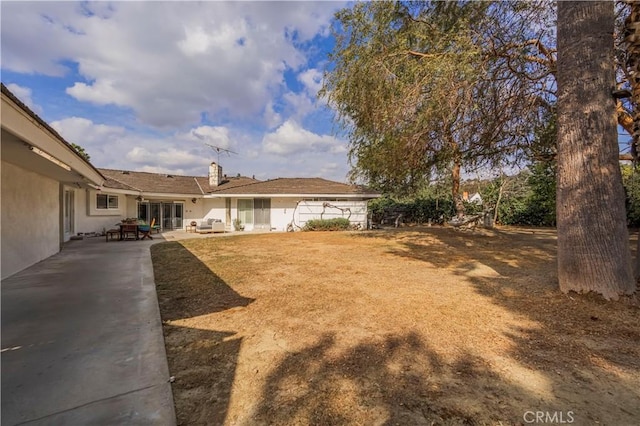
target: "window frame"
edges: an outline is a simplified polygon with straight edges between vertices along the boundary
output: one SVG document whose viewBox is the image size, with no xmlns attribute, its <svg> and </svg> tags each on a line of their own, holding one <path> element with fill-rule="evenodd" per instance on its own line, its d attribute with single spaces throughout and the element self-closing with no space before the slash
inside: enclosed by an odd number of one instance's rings
<svg viewBox="0 0 640 426">
<path fill-rule="evenodd" d="M 96 196 L 96 210 L 119 210 L 119 196 L 117 195 L 102 193 L 98 193 Z M 105 197 L 103 202 L 99 202 L 102 197 Z"/>
</svg>

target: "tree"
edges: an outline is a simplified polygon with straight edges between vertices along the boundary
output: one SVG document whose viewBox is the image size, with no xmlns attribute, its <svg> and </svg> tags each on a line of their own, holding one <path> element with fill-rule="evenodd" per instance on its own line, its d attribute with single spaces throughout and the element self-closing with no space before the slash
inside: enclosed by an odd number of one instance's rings
<svg viewBox="0 0 640 426">
<path fill-rule="evenodd" d="M 76 151 L 76 153 L 86 160 L 88 163 L 90 160 L 90 155 L 86 152 L 84 148 L 74 143 L 71 143 L 72 148 Z"/>
<path fill-rule="evenodd" d="M 531 140 L 531 123 L 537 122 L 541 99 L 532 87 L 532 80 L 523 78 L 513 70 L 524 72 L 522 62 L 509 61 L 497 51 L 504 52 L 504 38 L 508 38 L 512 49 L 527 52 L 531 46 L 521 41 L 529 38 L 529 28 L 522 11 L 531 6 L 510 2 L 371 2 L 356 4 L 337 13 L 333 28 L 336 44 L 330 56 L 332 68 L 326 70 L 321 95 L 326 95 L 338 121 L 349 136 L 353 180 L 360 179 L 385 192 L 414 193 L 435 174 L 447 171 L 451 174 L 452 195 L 460 215 L 463 208 L 459 193 L 461 170 L 517 158 L 517 152 Z M 520 43 L 511 43 L 516 34 Z"/>
<path fill-rule="evenodd" d="M 634 293 L 635 287 L 632 271 L 624 206 L 624 196 L 618 159 L 616 105 L 611 93 L 615 84 L 613 48 L 614 2 L 601 1 L 579 2 L 558 2 L 558 129 L 557 212 L 558 242 L 558 278 L 561 291 L 598 292 L 608 299 L 616 299 L 621 295 Z"/>
</svg>

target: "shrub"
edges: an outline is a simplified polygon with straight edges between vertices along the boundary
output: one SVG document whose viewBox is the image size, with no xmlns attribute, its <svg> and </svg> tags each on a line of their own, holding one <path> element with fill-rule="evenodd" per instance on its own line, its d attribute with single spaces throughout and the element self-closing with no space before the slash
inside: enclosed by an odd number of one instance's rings
<svg viewBox="0 0 640 426">
<path fill-rule="evenodd" d="M 315 219 L 307 221 L 303 229 L 305 231 L 331 231 L 346 230 L 350 228 L 350 223 L 348 219 L 344 218 L 334 218 L 332 219 Z"/>
</svg>

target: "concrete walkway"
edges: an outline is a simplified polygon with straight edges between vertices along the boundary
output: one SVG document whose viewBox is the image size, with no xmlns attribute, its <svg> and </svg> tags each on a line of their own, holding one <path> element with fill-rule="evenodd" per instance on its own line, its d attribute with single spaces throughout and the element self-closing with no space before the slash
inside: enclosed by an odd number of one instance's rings
<svg viewBox="0 0 640 426">
<path fill-rule="evenodd" d="M 1 364 L 1 425 L 175 425 L 175 415 L 149 249 L 150 245 L 163 240 L 154 234 L 154 240 L 113 242 L 97 237 L 68 243 L 60 253 L 2 281 L 1 286 Z"/>
</svg>

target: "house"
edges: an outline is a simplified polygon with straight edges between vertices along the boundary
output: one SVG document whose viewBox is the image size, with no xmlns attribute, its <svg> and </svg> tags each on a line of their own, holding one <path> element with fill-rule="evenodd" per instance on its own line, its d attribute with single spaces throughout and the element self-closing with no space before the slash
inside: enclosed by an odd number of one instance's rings
<svg viewBox="0 0 640 426">
<path fill-rule="evenodd" d="M 1 249 L 1 277 L 5 278 L 58 252 L 63 242 L 68 241 L 77 229 L 75 218 L 87 190 L 101 187 L 105 179 L 98 170 L 76 152 L 72 146 L 14 95 L 2 83 L 1 88 L 1 116 L 0 120 L 1 136 L 1 228 L 0 233 Z"/>
<path fill-rule="evenodd" d="M 229 177 L 223 174 L 222 168 L 214 162 L 210 164 L 208 176 L 187 176 L 107 169 L 98 169 L 106 178 L 103 187 L 99 190 L 93 188 L 87 190 L 88 208 L 87 227 L 95 229 L 107 228 L 117 217 L 135 217 L 148 221 L 155 219 L 163 230 L 184 229 L 192 222 L 210 218 L 222 221 L 228 231 L 233 231 L 233 220 L 239 220 L 245 230 L 275 230 L 300 229 L 309 219 L 343 217 L 364 228 L 367 223 L 367 200 L 380 196 L 364 188 L 318 178 L 280 178 L 264 181 L 242 176 Z"/>
<path fill-rule="evenodd" d="M 367 225 L 367 200 L 381 196 L 362 187 L 315 178 L 282 178 L 263 181 L 241 176 L 227 177 L 217 163 L 211 163 L 208 176 L 186 176 L 96 168 L 84 158 L 50 126 L 16 97 L 2 83 L 1 148 L 1 253 L 2 279 L 58 252 L 64 242 L 79 234 L 100 233 L 112 228 L 124 218 L 133 217 L 155 222 L 164 230 L 185 229 L 191 222 L 211 218 L 223 221 L 226 230 L 233 231 L 233 220 L 239 220 L 245 230 L 263 229 L 276 230 L 300 229 L 309 219 L 343 217 L 362 227 Z"/>
</svg>

